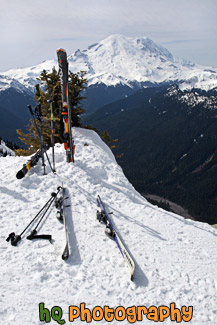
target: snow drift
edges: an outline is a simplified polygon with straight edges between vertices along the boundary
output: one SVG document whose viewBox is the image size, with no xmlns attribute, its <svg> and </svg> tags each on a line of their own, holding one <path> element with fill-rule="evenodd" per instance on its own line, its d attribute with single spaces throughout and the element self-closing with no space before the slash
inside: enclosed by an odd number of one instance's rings
<svg viewBox="0 0 217 325">
<path fill-rule="evenodd" d="M 13 325 L 37 325 L 45 323 L 39 320 L 39 304 L 43 302 L 50 311 L 53 306 L 60 306 L 63 312 L 62 318 L 69 325 L 69 306 L 79 306 L 83 302 L 91 310 L 96 306 L 107 306 L 111 308 L 137 306 L 169 306 L 174 302 L 177 308 L 184 306 L 193 306 L 193 317 L 189 323 L 197 325 L 204 324 L 214 324 L 216 320 L 217 283 L 216 274 L 217 250 L 217 230 L 206 224 L 188 220 L 153 206 L 137 193 L 122 172 L 109 148 L 104 144 L 95 132 L 74 127 L 73 131 L 76 147 L 75 164 L 66 164 L 63 146 L 57 144 L 55 148 L 57 176 L 53 174 L 46 165 L 47 175 L 42 177 L 41 161 L 36 167 L 32 168 L 23 180 L 16 180 L 16 173 L 26 161 L 26 157 L 8 157 L 0 159 L 1 185 L 0 184 L 1 197 L 1 323 Z M 13 247 L 5 240 L 10 232 L 20 233 L 62 182 L 69 192 L 68 224 L 71 255 L 67 261 L 60 259 L 65 240 L 63 225 L 59 223 L 55 216 L 56 212 L 54 206 L 39 232 L 52 234 L 54 240 L 52 245 L 46 240 L 28 241 L 24 236 L 17 247 Z M 130 281 L 128 272 L 115 242 L 105 236 L 104 226 L 96 220 L 96 198 L 99 193 L 108 210 L 113 212 L 112 219 L 134 259 L 136 264 L 134 282 Z M 152 322 L 144 314 L 142 324 L 148 324 Z M 166 318 L 164 324 L 171 324 L 171 318 Z M 74 323 L 85 323 L 78 318 Z M 51 320 L 51 324 L 57 324 L 56 320 Z M 111 324 L 119 324 L 115 319 Z M 104 319 L 100 324 L 107 324 Z M 125 319 L 124 324 L 130 323 Z M 51 151 L 47 153 L 51 156 Z"/>
</svg>

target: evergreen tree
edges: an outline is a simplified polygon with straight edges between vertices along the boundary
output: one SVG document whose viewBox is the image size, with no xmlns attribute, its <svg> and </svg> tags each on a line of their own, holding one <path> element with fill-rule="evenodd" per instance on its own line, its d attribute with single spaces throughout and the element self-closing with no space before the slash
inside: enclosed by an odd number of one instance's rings
<svg viewBox="0 0 217 325">
<path fill-rule="evenodd" d="M 110 144 L 118 141 L 118 139 L 115 139 L 111 140 L 111 138 L 108 132 L 105 130 L 100 136 L 103 141 L 111 148 L 109 149 L 113 149 L 117 147 L 114 145 L 112 145 Z"/>
<path fill-rule="evenodd" d="M 42 132 L 44 144 L 51 146 L 51 115 L 50 106 L 52 102 L 52 107 L 54 119 L 54 137 L 55 143 L 62 143 L 63 139 L 64 127 L 61 115 L 62 107 L 62 102 L 60 78 L 55 68 L 53 68 L 52 72 L 43 71 L 38 79 L 41 86 L 40 92 L 37 92 L 35 97 L 37 106 L 41 105 L 42 115 Z M 85 72 L 81 71 L 80 73 L 73 73 L 69 70 L 69 97 L 71 110 L 72 122 L 72 126 L 81 126 L 81 120 L 80 115 L 86 111 L 81 106 L 81 100 L 85 98 L 81 95 L 81 91 L 85 88 L 87 81 L 85 78 Z M 29 133 L 25 134 L 22 130 L 17 130 L 17 132 L 20 136 L 20 140 L 26 145 L 31 148 L 28 154 L 30 154 L 39 148 L 40 148 L 40 139 L 34 122 L 32 117 L 27 128 Z M 36 118 L 36 123 L 39 129 L 39 122 Z"/>
</svg>

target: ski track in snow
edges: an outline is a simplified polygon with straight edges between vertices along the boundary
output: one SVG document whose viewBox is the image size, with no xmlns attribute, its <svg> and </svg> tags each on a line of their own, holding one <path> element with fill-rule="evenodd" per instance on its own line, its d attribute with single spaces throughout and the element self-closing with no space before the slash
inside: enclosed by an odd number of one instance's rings
<svg viewBox="0 0 217 325">
<path fill-rule="evenodd" d="M 68 320 L 68 306 L 85 302 L 87 308 L 92 309 L 96 306 L 125 307 L 143 305 L 147 307 L 165 305 L 175 302 L 178 309 L 182 306 L 194 306 L 193 317 L 190 324 L 217 324 L 217 267 L 217 230 L 206 224 L 184 219 L 150 204 L 136 191 L 126 178 L 110 150 L 93 131 L 76 128 L 73 129 L 76 146 L 75 164 L 66 164 L 63 146 L 57 144 L 55 148 L 57 176 L 52 174 L 47 163 L 47 175 L 43 176 L 41 161 L 21 181 L 15 178 L 16 173 L 28 159 L 27 157 L 6 157 L 0 159 L 1 182 L 0 187 L 1 206 L 0 219 L 1 249 L 1 308 L 0 312 L 1 324 L 20 325 L 38 325 L 44 323 L 39 320 L 38 306 L 40 302 L 44 302 L 46 308 L 50 309 L 54 306 L 60 306 L 64 312 L 63 317 L 67 324 L 71 324 Z M 53 205 L 38 234 L 52 234 L 54 241 L 52 245 L 47 240 L 30 241 L 26 240 L 27 231 L 16 248 L 5 241 L 9 233 L 14 232 L 19 235 L 27 225 L 62 182 L 68 191 L 70 208 L 67 208 L 67 221 L 71 254 L 67 261 L 62 261 L 61 256 L 65 243 L 64 227 L 56 218 L 56 210 Z M 96 218 L 96 198 L 99 193 L 109 213 L 113 211 L 111 218 L 134 259 L 136 264 L 134 282 L 130 282 L 128 270 L 114 241 L 110 240 L 104 233 L 105 226 L 99 223 Z M 142 324 L 153 323 L 144 316 Z M 77 319 L 74 324 L 87 323 Z M 168 319 L 163 324 L 175 324 Z M 58 324 L 53 319 L 49 324 Z M 108 324 L 104 319 L 99 324 Z M 120 324 L 117 320 L 111 324 Z M 122 324 L 129 324 L 126 319 Z M 48 153 L 51 158 L 51 149 Z"/>
</svg>

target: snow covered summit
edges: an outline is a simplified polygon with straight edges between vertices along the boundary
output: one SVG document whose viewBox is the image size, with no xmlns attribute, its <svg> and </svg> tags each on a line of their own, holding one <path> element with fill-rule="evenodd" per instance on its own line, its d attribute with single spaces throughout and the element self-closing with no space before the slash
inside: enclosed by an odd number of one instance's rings
<svg viewBox="0 0 217 325">
<path fill-rule="evenodd" d="M 140 84 L 148 83 L 153 84 L 175 82 L 182 84 L 185 83 L 182 87 L 189 88 L 195 87 L 209 89 L 217 86 L 217 69 L 212 69 L 208 67 L 200 66 L 182 59 L 175 58 L 166 48 L 158 45 L 148 38 L 132 38 L 119 35 L 113 35 L 98 43 L 89 46 L 87 50 L 82 51 L 78 50 L 73 55 L 69 57 L 70 64 L 73 69 L 76 67 L 80 70 L 87 70 L 87 77 L 89 81 L 89 85 L 98 83 L 102 83 L 109 86 L 118 84 L 131 85 L 135 83 Z"/>
<path fill-rule="evenodd" d="M 75 139 L 76 149 L 75 164 L 66 164 L 63 145 L 55 145 L 57 176 L 52 174 L 46 165 L 47 175 L 43 176 L 41 162 L 35 167 L 20 181 L 15 178 L 16 173 L 26 161 L 26 157 L 12 157 L 0 158 L 1 190 L 1 279 L 0 288 L 2 293 L 1 310 L 1 324 L 20 325 L 39 325 L 39 302 L 50 310 L 54 306 L 60 306 L 63 312 L 62 317 L 68 325 L 69 310 L 68 306 L 80 306 L 83 302 L 91 311 L 97 306 L 107 306 L 111 308 L 137 306 L 169 306 L 174 302 L 177 308 L 184 306 L 193 306 L 193 317 L 189 324 L 215 324 L 217 291 L 216 272 L 217 253 L 216 249 L 217 239 L 217 231 L 209 225 L 185 219 L 151 205 L 132 187 L 117 164 L 111 151 L 93 131 L 74 128 L 73 135 Z M 5 241 L 8 234 L 13 231 L 19 234 L 57 188 L 62 182 L 69 192 L 68 224 L 71 255 L 67 262 L 60 259 L 65 241 L 63 226 L 56 220 L 54 206 L 39 232 L 52 235 L 54 241 L 52 245 L 47 241 L 28 241 L 24 236 L 16 248 Z M 132 254 L 136 263 L 134 282 L 130 282 L 128 273 L 117 245 L 104 234 L 104 226 L 97 221 L 96 216 L 97 207 L 96 198 L 99 193 L 109 212 L 114 212 L 111 216 L 123 240 Z M 142 325 L 151 323 L 144 313 Z M 168 316 L 163 324 L 171 324 L 171 320 Z M 74 322 L 78 324 L 84 323 L 78 319 Z M 103 319 L 100 324 L 108 324 Z M 119 324 L 115 320 L 111 324 Z M 53 320 L 50 324 L 58 324 Z M 47 153 L 51 157 L 51 150 Z M 125 324 L 129 323 L 125 318 Z"/>
<path fill-rule="evenodd" d="M 156 76 L 158 71 L 155 71 L 161 63 L 168 61 L 174 63 L 174 59 L 171 53 L 164 48 L 155 44 L 153 41 L 148 38 L 130 38 L 119 35 L 113 35 L 98 43 L 89 46 L 87 50 L 82 51 L 78 50 L 73 55 L 69 57 L 69 61 L 72 66 L 76 66 L 87 71 L 89 83 L 93 84 L 101 82 L 107 85 L 115 85 L 119 83 L 152 81 L 154 73 Z"/>
<path fill-rule="evenodd" d="M 208 90 L 217 87 L 217 69 L 215 68 L 201 66 L 182 59 L 175 58 L 166 48 L 158 45 L 148 38 L 132 38 L 123 36 L 119 35 L 112 35 L 98 43 L 90 46 L 85 50 L 78 50 L 69 57 L 70 68 L 74 73 L 82 70 L 87 72 L 88 85 L 93 85 L 101 83 L 107 86 L 115 86 L 119 84 L 126 85 L 132 87 L 136 85 L 141 87 L 144 86 L 175 82 L 181 85 L 182 89 L 186 89 L 194 87 Z M 33 89 L 36 82 L 36 79 L 42 70 L 51 70 L 53 66 L 57 66 L 57 59 L 44 62 L 34 67 L 10 70 L 1 74 L 0 81 L 2 85 L 1 89 L 5 89 L 6 85 L 13 81 L 17 81 L 29 89 Z M 8 83 L 4 84 L 9 77 Z"/>
</svg>

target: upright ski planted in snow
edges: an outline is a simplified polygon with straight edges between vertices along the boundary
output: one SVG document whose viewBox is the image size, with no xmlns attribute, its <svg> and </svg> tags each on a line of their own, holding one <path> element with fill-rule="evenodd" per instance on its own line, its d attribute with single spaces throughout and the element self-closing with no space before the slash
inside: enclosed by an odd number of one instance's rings
<svg viewBox="0 0 217 325">
<path fill-rule="evenodd" d="M 131 277 L 131 281 L 133 278 L 135 270 L 135 263 L 129 252 L 118 234 L 116 229 L 115 229 L 110 217 L 109 216 L 99 195 L 98 194 L 97 200 L 97 204 L 101 211 L 97 211 L 97 219 L 101 222 L 105 223 L 106 227 L 105 232 L 110 238 L 114 239 L 121 253 L 128 268 L 130 272 Z"/>
<path fill-rule="evenodd" d="M 66 51 L 63 49 L 57 49 L 57 54 L 60 72 L 61 85 L 62 97 L 62 114 L 64 125 L 64 147 L 66 151 L 66 161 L 69 162 L 74 162 L 74 142 L 72 138 L 71 125 L 71 110 L 69 100 L 68 74 L 68 64 Z"/>
</svg>

